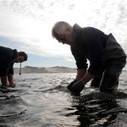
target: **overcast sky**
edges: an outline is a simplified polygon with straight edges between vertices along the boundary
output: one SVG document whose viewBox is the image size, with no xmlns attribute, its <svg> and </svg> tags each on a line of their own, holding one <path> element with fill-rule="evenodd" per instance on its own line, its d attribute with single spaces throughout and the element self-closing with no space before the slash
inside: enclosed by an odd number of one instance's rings
<svg viewBox="0 0 127 127">
<path fill-rule="evenodd" d="M 55 22 L 60 21 L 66 21 L 73 25 L 77 23 L 82 27 L 90 26 L 98 28 L 105 32 L 106 34 L 113 33 L 118 41 L 123 47 L 126 51 L 127 47 L 127 0 L 0 0 L 0 45 L 10 47 L 13 49 L 17 48 L 16 49 L 27 52 L 30 59 L 22 65 L 27 66 L 62 66 L 75 67 L 75 62 L 71 54 L 69 46 L 60 44 L 54 39 L 52 38 L 51 31 L 53 26 Z"/>
</svg>

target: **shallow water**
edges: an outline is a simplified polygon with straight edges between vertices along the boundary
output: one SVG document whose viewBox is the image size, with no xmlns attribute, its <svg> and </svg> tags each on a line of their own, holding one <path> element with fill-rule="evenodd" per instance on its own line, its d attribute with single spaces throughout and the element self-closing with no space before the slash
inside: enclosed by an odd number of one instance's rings
<svg viewBox="0 0 127 127">
<path fill-rule="evenodd" d="M 119 94 L 113 95 L 102 93 L 97 89 L 90 88 L 88 84 L 84 89 L 80 95 L 74 95 L 69 92 L 66 87 L 73 79 L 76 75 L 73 73 L 66 73 L 61 74 L 57 73 L 45 74 L 29 74 L 15 75 L 15 79 L 16 85 L 15 91 L 0 91 L 0 127 L 58 127 L 127 127 L 127 78 L 126 80 L 127 71 L 124 71 L 120 77 Z"/>
</svg>

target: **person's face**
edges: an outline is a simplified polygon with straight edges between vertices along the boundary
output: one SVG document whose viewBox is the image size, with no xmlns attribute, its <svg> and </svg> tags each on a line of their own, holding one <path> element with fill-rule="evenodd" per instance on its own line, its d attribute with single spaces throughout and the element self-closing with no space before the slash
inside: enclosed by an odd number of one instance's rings
<svg viewBox="0 0 127 127">
<path fill-rule="evenodd" d="M 70 30 L 65 30 L 67 31 L 63 34 L 59 34 L 56 38 L 60 43 L 71 45 L 73 41 L 72 38 L 72 31 Z"/>
<path fill-rule="evenodd" d="M 15 59 L 15 63 L 24 62 L 24 56 L 19 56 Z"/>
</svg>

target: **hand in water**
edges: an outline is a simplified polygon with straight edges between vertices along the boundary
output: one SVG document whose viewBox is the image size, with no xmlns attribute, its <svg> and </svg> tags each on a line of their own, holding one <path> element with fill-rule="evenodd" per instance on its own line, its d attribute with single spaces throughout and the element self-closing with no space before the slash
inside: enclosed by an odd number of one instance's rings
<svg viewBox="0 0 127 127">
<path fill-rule="evenodd" d="M 76 84 L 75 82 L 71 88 L 71 91 L 78 94 L 83 90 L 84 86 L 81 81 L 77 81 Z"/>
<path fill-rule="evenodd" d="M 67 89 L 71 91 L 71 88 L 74 84 L 75 83 L 78 81 L 76 80 L 72 81 L 67 87 Z"/>
</svg>

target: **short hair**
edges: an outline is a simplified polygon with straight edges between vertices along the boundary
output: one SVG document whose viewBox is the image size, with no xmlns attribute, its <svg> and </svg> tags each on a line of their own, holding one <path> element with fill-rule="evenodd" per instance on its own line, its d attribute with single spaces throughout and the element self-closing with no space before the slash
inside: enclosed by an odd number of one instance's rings
<svg viewBox="0 0 127 127">
<path fill-rule="evenodd" d="M 19 53 L 18 51 L 18 56 L 23 56 L 24 57 L 24 61 L 27 61 L 28 57 L 28 55 L 24 52 L 20 51 Z"/>
<path fill-rule="evenodd" d="M 55 24 L 52 29 L 52 36 L 55 37 L 59 35 L 57 34 L 63 34 L 67 28 L 72 28 L 71 25 L 66 22 L 62 21 L 60 21 L 56 23 Z"/>
</svg>

